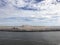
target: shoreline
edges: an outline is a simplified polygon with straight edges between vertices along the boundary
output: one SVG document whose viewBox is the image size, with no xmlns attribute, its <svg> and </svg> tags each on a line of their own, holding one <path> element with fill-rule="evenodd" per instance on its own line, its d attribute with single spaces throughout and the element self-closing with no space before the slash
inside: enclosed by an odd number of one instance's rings
<svg viewBox="0 0 60 45">
<path fill-rule="evenodd" d="M 56 31 L 60 31 L 60 26 L 0 26 L 0 31 L 4 31 L 11 32 L 47 32 Z"/>
<path fill-rule="evenodd" d="M 53 32 L 60 31 L 60 29 L 58 30 L 59 29 L 53 30 L 29 30 L 31 31 L 23 30 L 9 30 L 3 29 L 5 30 L 0 30 L 0 31 L 9 32 Z"/>
</svg>

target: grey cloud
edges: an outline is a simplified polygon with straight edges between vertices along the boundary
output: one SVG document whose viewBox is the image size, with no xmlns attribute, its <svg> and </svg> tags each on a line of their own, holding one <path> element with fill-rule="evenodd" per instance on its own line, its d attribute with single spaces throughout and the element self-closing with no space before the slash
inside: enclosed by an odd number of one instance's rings
<svg viewBox="0 0 60 45">
<path fill-rule="evenodd" d="M 7 6 L 7 0 L 0 0 L 0 8 L 6 6 Z"/>
</svg>

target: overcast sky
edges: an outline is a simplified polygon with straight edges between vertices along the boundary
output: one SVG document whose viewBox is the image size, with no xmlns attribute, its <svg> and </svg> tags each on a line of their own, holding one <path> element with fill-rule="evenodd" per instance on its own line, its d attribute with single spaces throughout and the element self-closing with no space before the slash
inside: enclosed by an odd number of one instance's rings
<svg viewBox="0 0 60 45">
<path fill-rule="evenodd" d="M 60 26 L 60 0 L 0 0 L 0 26 L 16 26 L 25 25 L 29 25 L 42 26 Z"/>
</svg>

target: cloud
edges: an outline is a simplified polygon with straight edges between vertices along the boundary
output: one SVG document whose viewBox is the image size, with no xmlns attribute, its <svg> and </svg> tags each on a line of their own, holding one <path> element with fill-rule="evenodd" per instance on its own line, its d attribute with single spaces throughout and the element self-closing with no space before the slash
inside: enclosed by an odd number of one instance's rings
<svg viewBox="0 0 60 45">
<path fill-rule="evenodd" d="M 50 25 L 50 26 L 53 26 L 56 25 L 56 26 L 59 26 L 60 25 L 60 21 L 59 21 L 60 20 L 60 3 L 56 2 L 55 0 L 43 0 L 43 1 L 38 2 L 39 0 L 38 1 L 37 0 L 35 1 L 35 0 L 32 0 L 30 3 L 28 3 L 29 2 L 29 0 L 28 1 L 26 1 L 27 3 L 24 2 L 23 0 L 16 0 L 16 1 L 15 0 L 3 0 L 3 2 L 0 0 L 1 3 L 0 3 L 0 25 L 14 25 L 14 26 L 17 26 L 17 25 L 29 24 L 29 25 L 40 25 L 40 26 L 46 26 L 46 25 L 49 26 Z M 37 1 L 38 3 L 35 3 Z M 3 4 L 5 4 L 4 6 Z M 17 1 L 19 1 L 17 2 Z M 17 3 L 19 3 L 17 4 Z M 26 5 L 28 5 L 26 6 Z M 5 1 L 5 2 L 4 2 Z M 21 3 L 20 3 L 21 2 Z M 23 4 L 22 3 L 23 3 Z M 2 5 L 2 6 L 1 6 Z"/>
</svg>

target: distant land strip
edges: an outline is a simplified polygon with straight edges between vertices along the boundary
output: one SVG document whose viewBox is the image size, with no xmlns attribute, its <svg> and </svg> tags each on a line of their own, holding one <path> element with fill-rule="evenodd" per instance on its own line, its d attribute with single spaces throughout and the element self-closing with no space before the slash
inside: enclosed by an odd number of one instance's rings
<svg viewBox="0 0 60 45">
<path fill-rule="evenodd" d="M 21 26 L 0 26 L 0 31 L 4 31 L 13 32 L 45 32 L 56 31 L 60 31 L 60 26 L 33 26 L 27 25 L 23 25 Z"/>
<path fill-rule="evenodd" d="M 0 30 L 0 31 L 11 32 L 51 32 L 56 31 L 60 31 L 60 30 L 37 30 L 39 31 L 35 30 L 28 31 L 26 30 Z"/>
</svg>

